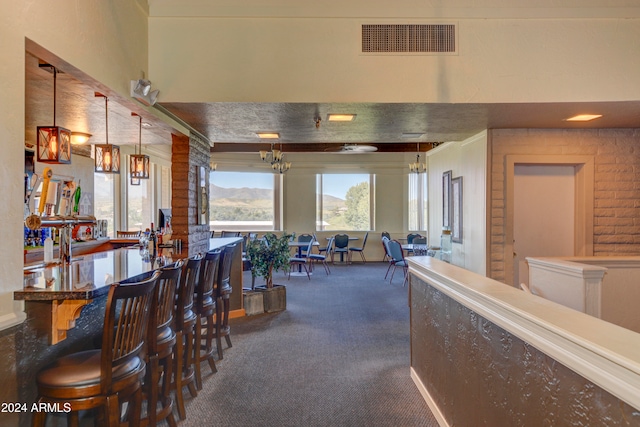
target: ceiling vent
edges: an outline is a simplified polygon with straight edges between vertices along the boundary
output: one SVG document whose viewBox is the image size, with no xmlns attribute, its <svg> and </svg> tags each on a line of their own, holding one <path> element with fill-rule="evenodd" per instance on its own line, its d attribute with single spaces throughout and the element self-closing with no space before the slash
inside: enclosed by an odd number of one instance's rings
<svg viewBox="0 0 640 427">
<path fill-rule="evenodd" d="M 363 24 L 362 29 L 362 53 L 456 53 L 456 24 Z"/>
</svg>

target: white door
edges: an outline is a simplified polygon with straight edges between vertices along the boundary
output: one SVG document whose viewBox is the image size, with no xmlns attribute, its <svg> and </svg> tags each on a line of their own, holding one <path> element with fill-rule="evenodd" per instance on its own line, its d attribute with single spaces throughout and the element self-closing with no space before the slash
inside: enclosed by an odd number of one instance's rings
<svg viewBox="0 0 640 427">
<path fill-rule="evenodd" d="M 528 267 L 526 257 L 535 256 L 542 257 L 571 256 L 575 255 L 575 167 L 570 165 L 515 165 L 514 181 L 514 284 L 517 288 L 521 282 L 528 284 Z"/>
</svg>

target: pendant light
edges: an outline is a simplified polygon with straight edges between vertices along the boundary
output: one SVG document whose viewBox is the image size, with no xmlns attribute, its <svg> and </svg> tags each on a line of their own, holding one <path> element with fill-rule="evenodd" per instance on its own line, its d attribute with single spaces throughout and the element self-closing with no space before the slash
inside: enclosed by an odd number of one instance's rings
<svg viewBox="0 0 640 427">
<path fill-rule="evenodd" d="M 419 174 L 425 172 L 426 172 L 426 164 L 424 163 L 420 163 L 419 144 L 418 142 L 417 144 L 416 162 L 410 163 L 409 166 L 410 172 L 413 173 Z"/>
<path fill-rule="evenodd" d="M 95 167 L 94 171 L 98 173 L 109 173 L 120 174 L 120 146 L 109 144 L 108 135 L 108 97 L 101 93 L 95 91 L 95 97 L 103 97 L 105 100 L 105 118 L 106 116 L 105 126 L 106 144 L 95 144 Z"/>
<path fill-rule="evenodd" d="M 57 69 L 50 65 L 44 64 L 40 67 L 51 67 L 53 71 L 53 126 L 37 126 L 37 159 L 39 162 L 55 164 L 71 164 L 71 131 L 62 127 L 56 126 L 56 91 Z"/>
<path fill-rule="evenodd" d="M 148 156 L 142 154 L 141 140 L 142 118 L 138 113 L 132 112 L 131 115 L 139 118 L 139 145 L 138 143 L 139 153 L 136 149 L 136 154 L 130 156 L 130 169 L 129 169 L 132 185 L 139 185 L 139 180 L 137 184 L 133 184 L 134 179 L 149 179 L 150 161 Z"/>
</svg>

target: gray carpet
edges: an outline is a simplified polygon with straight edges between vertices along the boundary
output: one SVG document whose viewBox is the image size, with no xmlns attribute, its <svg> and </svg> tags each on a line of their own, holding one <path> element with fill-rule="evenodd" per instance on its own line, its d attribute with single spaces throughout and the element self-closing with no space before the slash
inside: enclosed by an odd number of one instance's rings
<svg viewBox="0 0 640 427">
<path fill-rule="evenodd" d="M 306 277 L 293 277 L 289 280 L 279 271 L 274 282 L 287 285 L 287 310 L 276 314 L 264 314 L 231 320 L 231 334 L 233 347 L 224 351 L 224 359 L 217 363 L 219 373 L 211 374 L 206 364 L 201 365 L 205 376 L 203 389 L 195 399 L 187 398 L 187 419 L 182 426 L 438 426 L 436 421 L 410 377 L 409 364 L 409 315 L 407 303 L 407 288 L 402 286 L 402 273 L 398 269 L 392 285 L 383 279 L 387 265 L 382 263 L 331 266 L 332 274 L 327 277 L 321 267 L 316 268 L 310 282 Z M 250 276 L 245 272 L 245 284 L 250 282 Z"/>
</svg>

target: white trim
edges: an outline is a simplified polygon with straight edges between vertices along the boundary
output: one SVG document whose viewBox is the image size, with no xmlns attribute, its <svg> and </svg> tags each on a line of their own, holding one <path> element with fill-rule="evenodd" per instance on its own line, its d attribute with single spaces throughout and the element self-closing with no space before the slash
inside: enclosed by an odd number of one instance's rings
<svg viewBox="0 0 640 427">
<path fill-rule="evenodd" d="M 640 335 L 631 331 L 603 321 L 474 273 L 429 257 L 409 257 L 408 262 L 411 273 L 483 317 L 535 347 L 577 373 L 635 408 L 640 408 Z"/>
<path fill-rule="evenodd" d="M 435 401 L 431 396 L 419 377 L 418 376 L 413 367 L 410 367 L 410 375 L 418 389 L 423 398 L 429 407 L 440 427 L 450 427 L 446 420 L 444 416 L 437 405 Z"/>
</svg>

